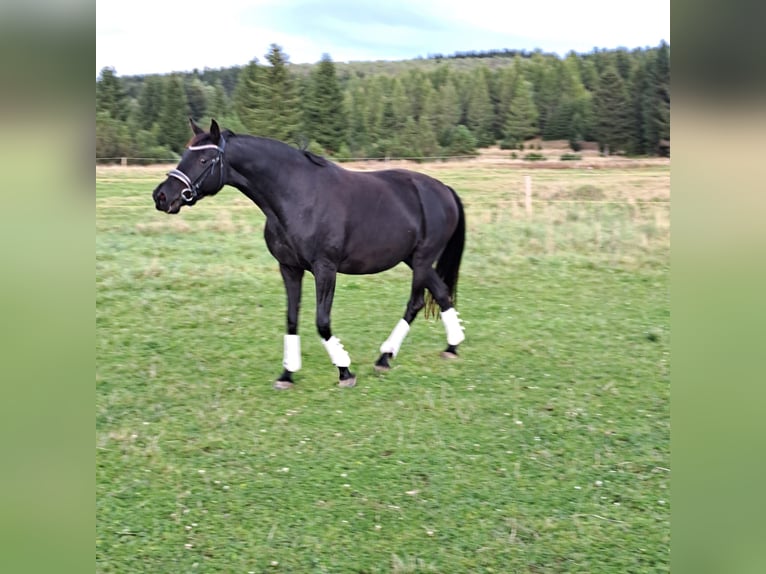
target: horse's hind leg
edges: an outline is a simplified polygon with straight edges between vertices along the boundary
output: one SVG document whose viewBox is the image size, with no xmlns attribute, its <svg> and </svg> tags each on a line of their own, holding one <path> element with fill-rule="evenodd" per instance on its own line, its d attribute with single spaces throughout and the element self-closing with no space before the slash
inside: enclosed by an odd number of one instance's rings
<svg viewBox="0 0 766 574">
<path fill-rule="evenodd" d="M 447 358 L 457 358 L 457 347 L 465 338 L 464 330 L 458 317 L 458 313 L 454 307 L 447 286 L 434 269 L 430 269 L 429 272 L 426 285 L 439 306 L 443 323 L 445 327 L 448 347 L 442 353 L 442 357 Z"/>
<path fill-rule="evenodd" d="M 410 325 L 425 304 L 424 299 L 424 291 L 426 283 L 427 270 L 417 271 L 413 270 L 413 278 L 411 290 L 411 295 L 404 316 L 399 321 L 392 331 L 388 338 L 383 343 L 380 348 L 381 354 L 375 364 L 375 369 L 379 371 L 386 371 L 390 369 L 390 365 L 389 361 L 397 355 L 404 339 L 409 331 Z"/>
</svg>

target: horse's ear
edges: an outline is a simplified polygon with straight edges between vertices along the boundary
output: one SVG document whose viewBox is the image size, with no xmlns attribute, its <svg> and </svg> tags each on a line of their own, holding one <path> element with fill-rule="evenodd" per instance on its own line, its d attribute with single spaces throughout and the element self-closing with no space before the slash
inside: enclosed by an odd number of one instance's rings
<svg viewBox="0 0 766 574">
<path fill-rule="evenodd" d="M 192 130 L 195 135 L 200 135 L 198 134 L 204 133 L 204 130 L 197 125 L 194 121 L 193 118 L 189 117 L 189 122 Z"/>
<path fill-rule="evenodd" d="M 209 132 L 211 140 L 217 145 L 220 143 L 221 135 L 220 128 L 215 119 L 211 119 L 211 124 Z"/>
</svg>

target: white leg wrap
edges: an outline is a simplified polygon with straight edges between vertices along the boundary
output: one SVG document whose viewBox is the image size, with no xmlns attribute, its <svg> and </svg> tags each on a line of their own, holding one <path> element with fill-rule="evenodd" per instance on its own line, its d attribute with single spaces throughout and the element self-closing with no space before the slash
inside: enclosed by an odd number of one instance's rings
<svg viewBox="0 0 766 574">
<path fill-rule="evenodd" d="M 460 323 L 463 321 L 458 318 L 458 312 L 453 307 L 441 312 L 441 317 L 445 327 L 448 345 L 457 345 L 465 339 L 464 329 Z"/>
<path fill-rule="evenodd" d="M 410 329 L 410 325 L 404 319 L 400 319 L 396 326 L 392 331 L 387 340 L 383 342 L 380 348 L 380 353 L 391 353 L 394 357 L 397 355 L 403 341 Z"/>
<path fill-rule="evenodd" d="M 345 350 L 337 337 L 333 336 L 328 340 L 322 340 L 325 349 L 330 357 L 333 364 L 337 367 L 349 367 L 351 362 L 349 354 Z"/>
<path fill-rule="evenodd" d="M 286 334 L 284 337 L 284 343 L 283 366 L 288 372 L 296 372 L 302 368 L 301 360 L 300 339 L 299 335 L 292 335 Z"/>
</svg>

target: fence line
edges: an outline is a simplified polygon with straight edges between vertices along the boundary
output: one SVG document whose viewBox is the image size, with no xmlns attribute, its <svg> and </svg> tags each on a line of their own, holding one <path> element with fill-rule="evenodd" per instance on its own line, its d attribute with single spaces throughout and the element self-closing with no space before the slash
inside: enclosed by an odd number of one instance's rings
<svg viewBox="0 0 766 574">
<path fill-rule="evenodd" d="M 563 160 L 557 157 L 557 152 L 544 160 L 526 160 L 522 157 L 512 158 L 509 154 L 501 155 L 484 155 L 479 154 L 473 155 L 436 156 L 357 157 L 341 158 L 328 157 L 327 159 L 339 163 L 364 162 L 377 162 L 384 163 L 400 161 L 439 161 L 446 162 L 453 160 L 483 159 L 490 161 L 501 161 L 516 162 L 523 161 L 525 165 L 543 167 L 549 162 L 555 162 L 564 163 L 575 166 L 581 163 L 588 164 L 591 160 L 601 158 L 585 157 L 575 160 Z M 176 163 L 180 160 L 180 156 L 172 158 L 158 158 L 118 156 L 114 157 L 95 157 L 96 165 L 113 164 L 119 164 L 124 167 L 130 165 L 142 165 L 146 166 Z M 625 158 L 615 157 L 616 161 Z"/>
<path fill-rule="evenodd" d="M 568 204 L 595 205 L 628 205 L 641 206 L 652 205 L 665 207 L 670 205 L 670 199 L 638 199 L 630 198 L 619 200 L 610 200 L 579 198 L 565 199 L 543 198 L 537 198 L 533 196 L 532 185 L 532 177 L 524 173 L 523 180 L 523 190 L 510 190 L 498 192 L 491 200 L 483 196 L 477 201 L 467 197 L 462 198 L 468 212 L 478 212 L 503 210 L 515 210 L 523 201 L 526 217 L 532 217 L 534 205 Z M 124 204 L 104 203 L 108 198 L 96 199 L 96 206 L 100 209 L 147 209 L 146 204 Z M 214 204 L 206 207 L 207 209 L 222 210 L 253 208 L 249 202 L 242 202 L 229 205 Z M 125 181 L 123 180 L 106 180 L 111 181 Z M 143 179 L 136 182 L 143 183 Z"/>
<path fill-rule="evenodd" d="M 439 160 L 443 161 L 450 160 L 473 159 L 481 156 L 477 155 L 434 156 L 415 156 L 393 157 L 361 157 L 339 158 L 327 157 L 332 161 L 341 163 L 350 162 L 360 162 L 364 161 L 375 162 L 406 161 L 422 161 L 429 160 L 434 161 Z M 177 163 L 181 157 L 169 158 L 148 158 L 124 156 L 116 157 L 95 157 L 96 163 L 119 162 L 123 166 L 127 166 L 131 161 L 136 162 L 151 162 L 156 164 L 171 163 Z"/>
<path fill-rule="evenodd" d="M 583 200 L 585 199 L 560 200 L 532 199 L 530 204 L 572 204 L 627 205 L 645 205 L 670 206 L 670 200 L 624 200 L 620 201 L 610 200 Z M 487 210 L 495 210 L 503 204 L 513 200 L 513 198 L 509 199 L 501 199 L 495 202 L 478 203 L 464 200 L 466 211 L 470 211 L 474 208 L 478 207 Z M 225 209 L 252 209 L 255 205 L 251 203 L 238 203 L 230 205 L 213 204 L 205 205 L 205 210 L 212 209 L 216 210 Z M 99 209 L 126 208 L 146 208 L 146 205 L 126 204 L 116 204 L 98 205 L 99 201 L 104 201 L 105 197 L 100 200 L 97 199 L 97 206 Z"/>
</svg>

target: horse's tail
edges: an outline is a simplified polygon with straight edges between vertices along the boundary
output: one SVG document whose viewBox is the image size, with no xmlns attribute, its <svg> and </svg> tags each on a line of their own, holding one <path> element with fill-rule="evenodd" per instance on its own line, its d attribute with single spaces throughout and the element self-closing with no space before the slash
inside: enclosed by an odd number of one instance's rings
<svg viewBox="0 0 766 574">
<path fill-rule="evenodd" d="M 456 192 L 450 187 L 452 193 L 458 207 L 459 216 L 457 225 L 440 256 L 436 265 L 437 275 L 445 282 L 454 307 L 457 301 L 457 285 L 462 255 L 465 243 L 465 215 L 462 203 Z M 434 300 L 430 292 L 426 289 L 426 304 L 424 313 L 426 318 L 434 316 L 440 311 L 438 303 Z"/>
</svg>

